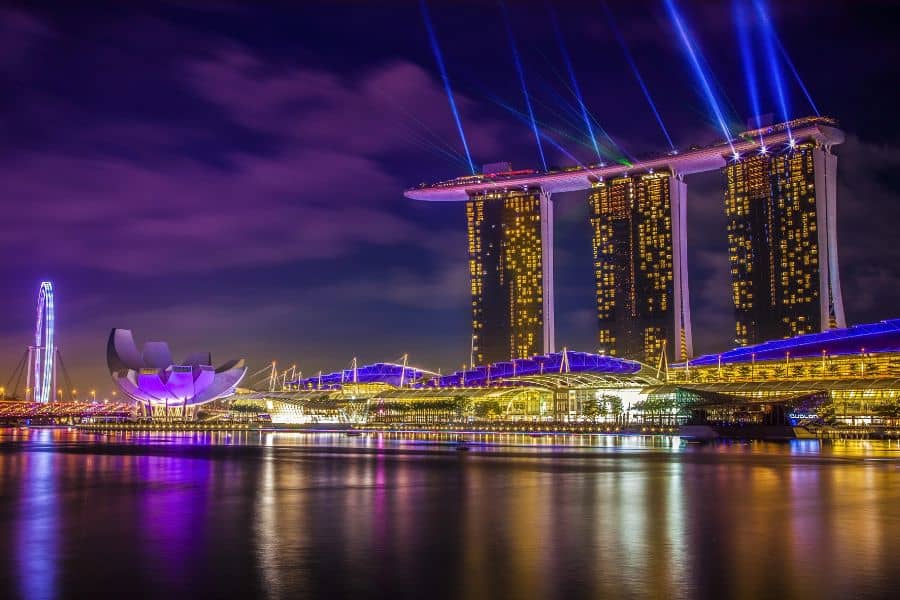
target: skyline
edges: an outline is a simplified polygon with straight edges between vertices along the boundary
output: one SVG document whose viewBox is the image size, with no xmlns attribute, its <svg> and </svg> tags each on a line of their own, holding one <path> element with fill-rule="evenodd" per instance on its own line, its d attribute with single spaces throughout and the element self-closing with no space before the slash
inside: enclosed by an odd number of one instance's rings
<svg viewBox="0 0 900 600">
<path fill-rule="evenodd" d="M 311 371 L 336 369 L 357 354 L 362 361 L 390 360 L 407 351 L 416 365 L 456 369 L 468 356 L 469 309 L 462 206 L 420 206 L 402 198 L 402 191 L 422 180 L 449 179 L 466 171 L 435 153 L 414 155 L 392 125 L 424 123 L 454 144 L 457 136 L 416 5 L 396 11 L 404 37 L 354 62 L 345 54 L 310 53 L 327 40 L 292 46 L 277 36 L 265 44 L 267 12 L 241 8 L 229 15 L 197 8 L 121 11 L 77 34 L 79 15 L 7 9 L 0 17 L 6 48 L 1 66 L 8 84 L 21 93 L 2 105 L 4 148 L 1 165 L 10 198 L 18 199 L 2 225 L 6 310 L 0 320 L 0 374 L 5 380 L 29 341 L 37 283 L 46 278 L 56 283 L 59 344 L 75 380 L 99 386 L 109 381 L 102 361 L 105 336 L 112 327 L 133 328 L 186 349 L 199 345 L 217 354 L 247 356 L 251 367 L 273 359 Z M 897 182 L 883 173 L 900 163 L 897 122 L 873 120 L 880 102 L 889 107 L 897 92 L 885 88 L 854 103 L 869 77 L 888 81 L 876 55 L 854 63 L 867 44 L 876 45 L 878 20 L 864 8 L 850 14 L 863 25 L 853 47 L 808 49 L 789 24 L 805 6 L 773 7 L 776 29 L 793 33 L 785 43 L 823 113 L 838 118 L 849 139 L 839 150 L 838 231 L 839 250 L 849 324 L 894 317 L 880 307 L 897 304 L 897 249 L 880 245 L 896 215 Z M 727 282 L 720 176 L 689 176 L 688 230 L 696 354 L 728 349 L 732 314 Z M 557 345 L 590 350 L 595 336 L 587 200 L 578 195 L 560 195 L 557 210 Z M 616 79 L 634 102 L 617 102 L 619 112 L 607 109 L 584 49 L 596 45 L 617 52 L 615 39 L 580 36 L 604 25 L 602 10 L 577 23 L 560 2 L 556 7 L 589 107 L 614 137 L 635 153 L 664 150 L 666 143 L 629 72 L 599 78 L 600 87 Z M 507 116 L 495 115 L 485 96 L 464 87 L 457 99 L 477 163 L 511 160 L 515 169 L 537 167 L 531 130 Z M 674 73 L 690 79 L 671 36 L 658 22 L 616 13 L 652 91 L 666 88 L 648 57 L 669 48 Z M 655 96 L 677 147 L 716 140 L 717 131 L 696 114 L 703 101 L 687 86 Z M 743 84 L 720 65 L 739 64 L 739 55 L 719 64 L 716 39 L 734 33 L 730 21 L 693 4 L 682 3 L 709 61 L 734 104 L 745 106 Z M 139 96 L 173 82 L 171 73 L 155 63 L 138 75 L 129 73 L 146 55 L 190 34 L 189 47 L 163 57 L 175 74 L 176 93 Z M 836 94 L 813 66 L 824 51 L 828 60 L 845 64 L 846 90 Z M 543 7 L 509 8 L 521 45 L 537 25 Z M 545 36 L 523 50 L 526 72 L 538 76 L 542 58 L 532 48 L 551 56 L 555 43 Z M 443 41 L 450 77 L 459 74 L 469 51 Z M 439 36 L 462 18 L 436 2 L 431 12 Z M 506 65 L 501 72 L 484 71 L 512 99 L 517 83 Z M 105 50 L 99 82 L 78 78 L 92 73 L 90 53 Z M 67 105 L 47 93 L 77 81 Z M 826 12 L 817 31 L 838 26 L 837 14 Z M 318 19 L 336 19 L 332 8 L 317 5 Z M 219 27 L 198 31 L 199 12 Z M 376 106 L 390 119 L 366 118 Z M 801 90 L 793 89 L 794 106 L 803 106 Z M 346 27 L 362 27 L 365 16 L 356 16 Z M 233 31 L 244 18 L 249 26 L 238 35 Z M 630 103 L 630 119 L 615 118 Z M 886 217 L 871 222 L 876 208 Z"/>
</svg>

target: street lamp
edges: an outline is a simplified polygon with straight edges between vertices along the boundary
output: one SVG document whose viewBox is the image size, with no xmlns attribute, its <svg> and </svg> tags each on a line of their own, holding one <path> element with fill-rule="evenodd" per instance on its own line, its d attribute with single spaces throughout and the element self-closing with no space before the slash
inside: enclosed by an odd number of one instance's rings
<svg viewBox="0 0 900 600">
<path fill-rule="evenodd" d="M 91 389 L 90 394 L 92 402 L 95 402 L 96 400 L 96 390 Z"/>
</svg>

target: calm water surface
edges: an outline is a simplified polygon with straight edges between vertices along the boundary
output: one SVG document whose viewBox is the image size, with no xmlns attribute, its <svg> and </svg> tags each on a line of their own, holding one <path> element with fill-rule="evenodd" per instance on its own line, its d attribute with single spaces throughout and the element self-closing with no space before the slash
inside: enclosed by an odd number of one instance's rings
<svg viewBox="0 0 900 600">
<path fill-rule="evenodd" d="M 895 442 L 816 442 L 686 445 L 676 438 L 595 436 L 570 437 L 470 436 L 475 444 L 470 452 L 457 452 L 439 436 L 406 437 L 284 433 L 96 435 L 60 429 L 0 429 L 0 598 L 254 598 L 640 598 L 807 598 L 888 597 L 900 589 L 900 446 Z"/>
</svg>

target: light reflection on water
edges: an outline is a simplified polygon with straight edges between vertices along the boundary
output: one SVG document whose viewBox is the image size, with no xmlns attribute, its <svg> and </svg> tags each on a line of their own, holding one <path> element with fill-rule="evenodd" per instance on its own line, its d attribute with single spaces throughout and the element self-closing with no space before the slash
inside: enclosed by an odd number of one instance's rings
<svg viewBox="0 0 900 600">
<path fill-rule="evenodd" d="M 373 434 L 362 436 L 268 432 L 97 435 L 62 429 L 0 429 L 0 598 L 121 597 L 130 591 L 146 596 L 249 597 L 342 597 L 392 594 L 401 597 L 465 598 L 694 597 L 699 594 L 729 597 L 881 597 L 900 585 L 892 549 L 900 531 L 900 443 L 858 441 L 830 442 L 687 444 L 673 437 L 469 435 L 470 451 L 455 450 L 456 434 Z"/>
</svg>

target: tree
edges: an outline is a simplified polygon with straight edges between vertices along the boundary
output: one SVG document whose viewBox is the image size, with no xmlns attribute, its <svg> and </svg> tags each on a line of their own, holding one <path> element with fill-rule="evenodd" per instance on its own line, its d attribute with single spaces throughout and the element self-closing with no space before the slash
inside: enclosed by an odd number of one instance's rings
<svg viewBox="0 0 900 600">
<path fill-rule="evenodd" d="M 596 423 L 597 418 L 601 413 L 601 409 L 598 400 L 594 398 L 590 398 L 583 403 L 582 409 L 582 413 L 584 417 L 588 418 L 591 422 Z"/>
<path fill-rule="evenodd" d="M 612 395 L 605 395 L 600 398 L 607 410 L 608 414 L 611 414 L 616 422 L 617 424 L 620 417 L 624 411 L 623 403 L 620 397 Z"/>
<path fill-rule="evenodd" d="M 492 400 L 485 401 L 481 401 L 474 406 L 473 413 L 476 418 L 483 420 L 487 420 L 497 416 L 500 414 L 501 410 L 499 402 Z"/>
<path fill-rule="evenodd" d="M 456 396 L 454 399 L 454 407 L 455 417 L 457 421 L 465 421 L 467 417 L 472 411 L 472 400 L 464 396 Z"/>
<path fill-rule="evenodd" d="M 888 422 L 889 425 L 894 425 L 899 417 L 900 419 L 900 400 L 894 399 L 886 400 L 877 407 L 873 412 L 881 417 Z"/>
</svg>

